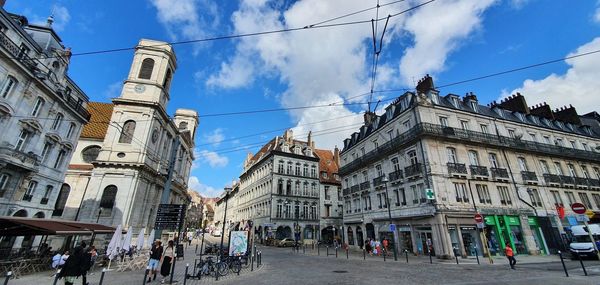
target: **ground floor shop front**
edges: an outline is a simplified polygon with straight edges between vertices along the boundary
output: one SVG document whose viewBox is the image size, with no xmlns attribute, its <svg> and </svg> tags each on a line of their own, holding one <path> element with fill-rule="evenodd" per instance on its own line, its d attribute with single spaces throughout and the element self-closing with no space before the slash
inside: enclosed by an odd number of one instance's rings
<svg viewBox="0 0 600 285">
<path fill-rule="evenodd" d="M 381 241 L 386 238 L 392 246 L 396 245 L 399 252 L 407 251 L 417 255 L 430 255 L 442 258 L 453 258 L 455 254 L 462 257 L 493 255 L 491 256 L 503 255 L 506 244 L 510 245 L 516 254 L 525 254 L 542 255 L 556 252 L 560 247 L 560 236 L 557 226 L 552 226 L 551 217 L 539 217 L 523 215 L 484 215 L 483 229 L 474 222 L 473 213 L 461 214 L 437 214 L 432 217 L 415 217 L 408 219 L 393 219 L 394 231 L 390 231 L 390 221 L 382 221 L 365 219 L 361 222 L 344 221 L 344 240 L 350 247 L 363 249 L 367 241 L 372 240 Z"/>
</svg>

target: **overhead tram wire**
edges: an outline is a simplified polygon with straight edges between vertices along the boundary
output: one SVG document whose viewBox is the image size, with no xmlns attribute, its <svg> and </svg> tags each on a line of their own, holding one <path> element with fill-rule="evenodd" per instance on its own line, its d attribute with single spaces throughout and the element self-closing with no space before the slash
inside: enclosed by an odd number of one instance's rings
<svg viewBox="0 0 600 285">
<path fill-rule="evenodd" d="M 352 21 L 332 24 L 323 25 L 323 23 L 327 23 L 336 20 L 354 15 L 377 8 L 375 6 L 355 12 L 340 16 L 313 24 L 301 27 L 283 29 L 257 32 L 241 34 L 226 35 L 181 41 L 174 41 L 163 44 L 149 45 L 149 47 L 155 47 L 169 45 L 179 45 L 204 42 L 223 40 L 241 38 L 264 35 L 297 31 L 321 28 L 327 28 L 343 26 L 363 24 L 371 22 L 371 20 Z M 70 57 L 94 55 L 135 50 L 136 47 L 123 47 L 121 48 L 117 48 L 84 52 L 72 53 Z M 413 10 L 436 0 L 430 0 L 389 16 L 395 17 Z M 30 59 L 45 59 L 56 58 L 59 56 L 43 56 L 39 57 L 33 57 Z M 406 0 L 400 0 L 380 5 L 381 7 L 390 5 L 405 1 Z M 4 59 L 19 59 L 16 57 L 7 56 L 5 57 L 0 57 Z M 376 19 L 376 21 L 381 21 L 387 18 L 382 18 L 380 19 Z"/>
</svg>

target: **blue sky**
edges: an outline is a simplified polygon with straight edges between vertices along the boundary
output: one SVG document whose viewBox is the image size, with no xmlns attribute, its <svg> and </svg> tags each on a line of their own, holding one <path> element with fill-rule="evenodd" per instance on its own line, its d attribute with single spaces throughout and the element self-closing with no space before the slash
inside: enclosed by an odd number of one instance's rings
<svg viewBox="0 0 600 285">
<path fill-rule="evenodd" d="M 437 0 L 418 9 L 390 19 L 379 60 L 375 90 L 414 88 L 413 83 L 428 73 L 433 75 L 437 86 L 513 68 L 600 49 L 600 2 L 589 0 L 574 1 L 560 0 Z M 172 115 L 177 108 L 194 108 L 201 115 L 251 110 L 326 104 L 343 101 L 353 103 L 366 102 L 368 97 L 358 95 L 369 91 L 372 57 L 372 25 L 368 24 L 324 28 L 277 34 L 175 46 L 178 60 L 168 110 Z M 59 0 L 7 0 L 5 10 L 27 16 L 33 22 L 43 22 L 53 10 L 56 21 L 54 26 L 66 45 L 76 53 L 134 46 L 141 37 L 174 42 L 226 35 L 301 27 L 374 6 L 377 0 L 327 0 L 277 1 L 255 0 L 231 1 L 196 0 L 116 0 L 94 1 Z M 201 116 L 196 142 L 196 160 L 189 187 L 211 197 L 239 176 L 247 151 L 255 152 L 267 140 L 293 126 L 296 136 L 303 138 L 310 129 L 314 132 L 317 147 L 334 148 L 360 124 L 365 105 L 339 106 L 231 116 Z M 441 90 L 441 94 L 474 92 L 484 104 L 518 91 L 525 95 L 530 105 L 546 101 L 555 108 L 572 103 L 582 114 L 600 107 L 600 96 L 595 95 L 600 89 L 600 54 L 588 56 L 483 80 L 452 86 Z M 118 95 L 131 63 L 132 51 L 73 57 L 69 74 L 93 101 L 107 102 Z M 399 12 L 426 1 L 408 0 L 381 7 L 379 17 Z M 375 9 L 327 24 L 375 19 Z M 385 99 L 400 95 L 396 93 L 377 93 L 376 99 Z M 382 20 L 378 25 L 379 36 L 384 24 Z M 380 0 L 380 4 L 397 2 Z"/>
</svg>

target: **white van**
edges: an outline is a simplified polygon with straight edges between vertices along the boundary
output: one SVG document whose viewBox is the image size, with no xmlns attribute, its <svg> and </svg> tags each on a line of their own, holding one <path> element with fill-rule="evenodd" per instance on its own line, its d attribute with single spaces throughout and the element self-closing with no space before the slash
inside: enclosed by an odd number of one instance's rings
<svg viewBox="0 0 600 285">
<path fill-rule="evenodd" d="M 594 252 L 594 248 L 588 232 L 584 229 L 585 225 L 576 225 L 570 227 L 574 238 L 574 241 L 569 245 L 572 256 L 575 258 L 575 254 L 578 254 L 582 257 L 597 257 L 596 253 Z M 600 224 L 590 224 L 589 228 L 596 242 L 600 240 Z"/>
</svg>

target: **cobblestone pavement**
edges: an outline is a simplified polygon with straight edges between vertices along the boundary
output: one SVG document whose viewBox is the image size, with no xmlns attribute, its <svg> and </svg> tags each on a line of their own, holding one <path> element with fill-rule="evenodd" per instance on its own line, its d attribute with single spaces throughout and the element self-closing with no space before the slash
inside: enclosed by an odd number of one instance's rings
<svg viewBox="0 0 600 285">
<path fill-rule="evenodd" d="M 335 250 L 330 250 L 328 257 L 326 249 L 303 249 L 294 253 L 291 248 L 259 247 L 257 249 L 263 253 L 263 266 L 251 272 L 246 269 L 238 276 L 232 273 L 215 281 L 214 277 L 200 280 L 187 280 L 186 284 L 320 284 L 483 284 L 541 284 L 545 285 L 560 284 L 600 284 L 600 261 L 587 259 L 584 263 L 589 275 L 585 277 L 578 261 L 564 260 L 571 276 L 566 278 L 559 259 L 554 256 L 539 257 L 529 256 L 517 256 L 517 270 L 509 269 L 505 258 L 494 258 L 494 264 L 489 264 L 487 259 L 480 258 L 481 265 L 474 258 L 460 259 L 458 266 L 455 260 L 440 260 L 433 258 L 431 265 L 428 256 L 409 256 L 407 264 L 405 255 L 401 255 L 396 262 L 391 255 L 385 262 L 382 257 L 366 256 L 364 261 L 362 252 L 350 252 L 346 258 L 346 252 L 338 251 L 338 258 L 335 257 Z M 142 284 L 143 271 L 111 272 L 107 273 L 103 284 Z M 10 280 L 8 285 L 31 284 L 52 284 L 52 279 L 47 272 L 45 275 L 26 276 L 17 280 Z M 184 263 L 190 262 L 190 269 L 193 262 L 192 257 L 177 263 L 177 272 L 173 278 L 183 284 Z M 100 276 L 96 274 L 88 278 L 91 284 L 97 284 Z M 186 250 L 186 257 L 194 255 L 194 245 Z M 149 284 L 161 284 L 156 281 Z"/>
</svg>

